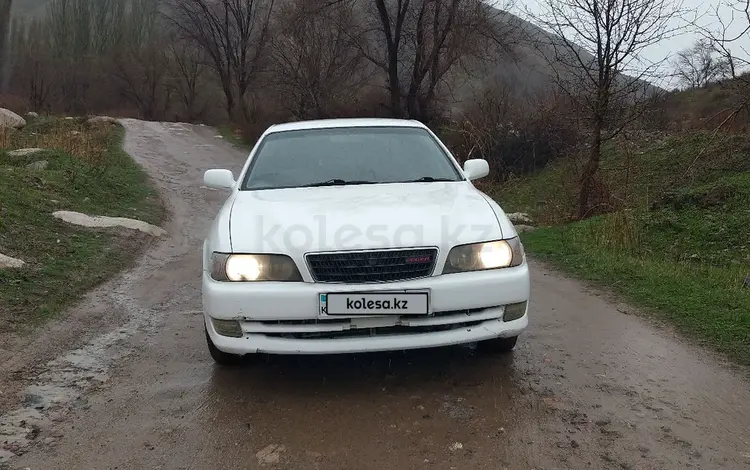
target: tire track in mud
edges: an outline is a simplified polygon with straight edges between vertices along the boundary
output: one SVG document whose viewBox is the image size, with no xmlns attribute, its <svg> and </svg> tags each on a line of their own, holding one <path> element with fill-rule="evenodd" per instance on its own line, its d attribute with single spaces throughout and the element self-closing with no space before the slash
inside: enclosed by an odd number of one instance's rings
<svg viewBox="0 0 750 470">
<path fill-rule="evenodd" d="M 211 164 L 211 155 L 235 155 L 235 165 L 243 163 L 241 153 L 220 142 L 209 144 L 201 139 L 192 147 L 189 140 L 198 138 L 192 126 L 178 123 L 152 123 L 133 120 L 122 120 L 126 130 L 125 150 L 146 168 L 162 195 L 168 215 L 166 226 L 169 236 L 147 251 L 134 269 L 122 274 L 90 294 L 88 301 L 73 310 L 84 310 L 95 304 L 105 304 L 107 313 L 121 312 L 111 317 L 127 319 L 118 328 L 95 337 L 81 347 L 51 360 L 42 366 L 25 364 L 18 354 L 13 359 L 22 364 L 5 363 L 27 376 L 20 380 L 27 384 L 23 392 L 23 405 L 0 416 L 0 464 L 8 462 L 11 457 L 23 454 L 31 443 L 38 440 L 53 423 L 61 421 L 72 409 L 88 409 L 86 395 L 106 383 L 110 377 L 110 366 L 132 354 L 134 350 L 127 340 L 137 334 L 153 334 L 163 312 L 180 307 L 180 299 L 195 297 L 187 285 L 160 302 L 149 305 L 148 296 L 139 299 L 133 295 L 163 283 L 172 266 L 179 267 L 182 259 L 192 251 L 209 216 L 221 202 L 220 198 L 206 196 L 195 188 L 186 188 L 185 183 L 202 175 L 203 169 L 167 150 L 165 138 L 180 141 L 190 149 L 198 148 L 207 150 L 205 162 Z M 193 303 L 192 308 L 200 314 L 200 304 Z M 55 439 L 53 435 L 46 437 L 48 443 Z M 192 157 L 191 150 L 182 154 Z M 226 165 L 226 160 L 216 163 Z"/>
</svg>

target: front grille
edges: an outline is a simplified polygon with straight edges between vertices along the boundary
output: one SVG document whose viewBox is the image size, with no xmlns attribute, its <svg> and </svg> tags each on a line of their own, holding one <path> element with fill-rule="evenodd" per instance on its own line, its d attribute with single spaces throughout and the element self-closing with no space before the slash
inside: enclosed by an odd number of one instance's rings
<svg viewBox="0 0 750 470">
<path fill-rule="evenodd" d="M 264 333 L 269 337 L 293 339 L 328 339 L 381 336 L 413 334 L 420 334 L 455 330 L 473 327 L 481 323 L 481 321 L 467 321 L 467 322 L 443 325 L 408 326 L 394 326 L 345 330 L 341 331 L 319 332 L 275 333 Z"/>
<path fill-rule="evenodd" d="M 313 279 L 317 282 L 344 283 L 366 283 L 389 282 L 411 279 L 429 276 L 433 272 L 437 255 L 437 249 L 414 249 L 398 250 L 321 253 L 307 255 L 307 260 Z"/>
</svg>

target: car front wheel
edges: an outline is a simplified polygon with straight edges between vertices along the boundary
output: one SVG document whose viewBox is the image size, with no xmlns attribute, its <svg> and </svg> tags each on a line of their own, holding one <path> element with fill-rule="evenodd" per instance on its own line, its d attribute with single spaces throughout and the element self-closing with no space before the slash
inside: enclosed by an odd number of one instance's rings
<svg viewBox="0 0 750 470">
<path fill-rule="evenodd" d="M 220 350 L 215 346 L 206 329 L 205 334 L 207 343 L 210 354 L 214 361 L 218 364 L 224 366 L 232 366 L 240 364 L 242 361 L 242 356 L 234 354 L 226 353 Z"/>
<path fill-rule="evenodd" d="M 514 348 L 517 342 L 518 336 L 506 338 L 496 338 L 489 340 L 482 341 L 478 343 L 478 347 L 481 351 L 485 352 L 498 353 L 507 353 L 511 352 Z"/>
</svg>

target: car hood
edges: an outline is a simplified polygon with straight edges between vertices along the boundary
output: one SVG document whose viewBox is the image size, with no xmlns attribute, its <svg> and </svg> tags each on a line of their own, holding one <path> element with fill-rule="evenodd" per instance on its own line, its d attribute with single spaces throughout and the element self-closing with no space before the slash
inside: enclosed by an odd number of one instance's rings
<svg viewBox="0 0 750 470">
<path fill-rule="evenodd" d="M 251 191 L 238 191 L 233 202 L 230 220 L 232 252 L 260 253 L 286 253 L 296 255 L 312 252 L 399 247 L 434 246 L 443 249 L 460 244 L 502 238 L 502 232 L 494 211 L 480 192 L 467 182 L 432 182 L 341 186 Z"/>
</svg>

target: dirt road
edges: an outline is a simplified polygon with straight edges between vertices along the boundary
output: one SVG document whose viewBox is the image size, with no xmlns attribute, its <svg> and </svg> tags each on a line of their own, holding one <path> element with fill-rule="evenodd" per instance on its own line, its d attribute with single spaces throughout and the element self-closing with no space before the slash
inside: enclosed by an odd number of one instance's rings
<svg viewBox="0 0 750 470">
<path fill-rule="evenodd" d="M 239 170 L 244 156 L 217 138 L 209 127 L 127 121 L 127 149 L 148 170 L 162 189 L 173 217 L 166 226 L 171 236 L 153 247 L 133 270 L 96 291 L 65 320 L 48 326 L 37 341 L 18 347 L 0 362 L 0 445 L 1 467 L 40 469 L 211 469 L 215 468 L 352 469 L 733 469 L 750 468 L 750 381 L 745 370 L 734 369 L 700 348 L 686 345 L 669 332 L 634 315 L 632 310 L 534 263 L 531 327 L 511 356 L 495 357 L 476 354 L 471 347 L 389 354 L 324 357 L 274 357 L 234 370 L 215 368 L 205 348 L 200 311 L 200 246 L 204 231 L 224 195 L 201 187 L 203 170 L 214 166 Z"/>
</svg>

